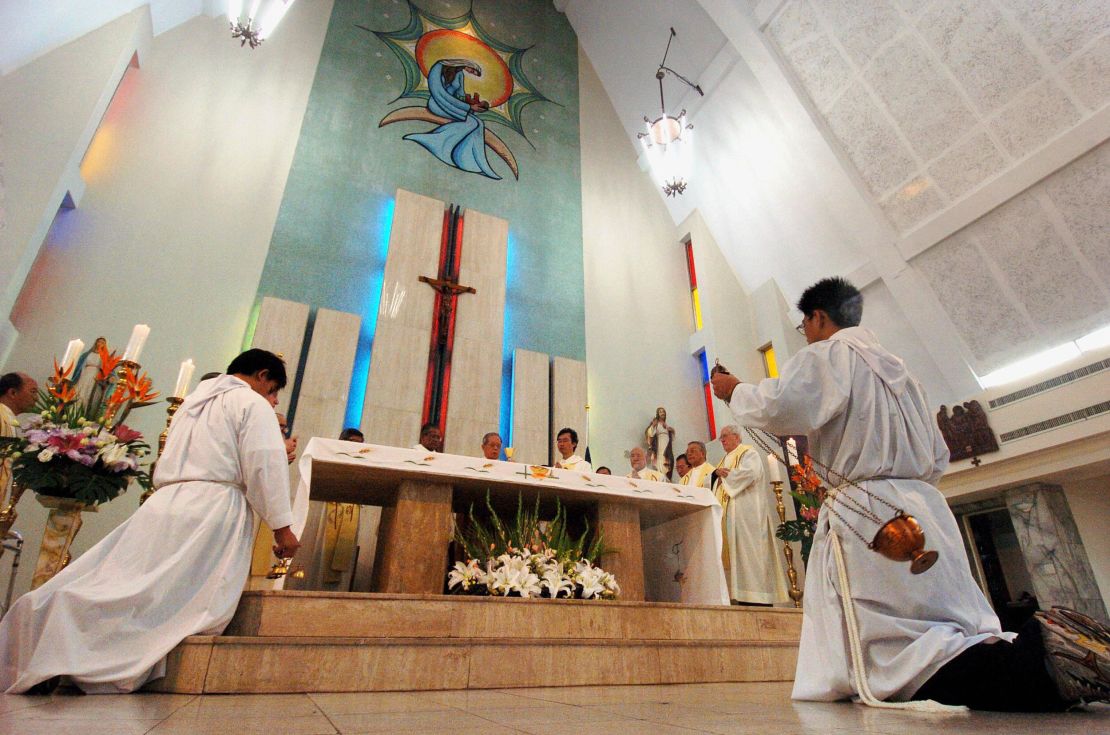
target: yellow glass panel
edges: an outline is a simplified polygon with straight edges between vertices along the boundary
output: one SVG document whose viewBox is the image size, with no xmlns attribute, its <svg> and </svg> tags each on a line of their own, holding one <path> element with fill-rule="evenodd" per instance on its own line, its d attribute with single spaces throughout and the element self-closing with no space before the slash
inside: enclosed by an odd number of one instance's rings
<svg viewBox="0 0 1110 735">
<path fill-rule="evenodd" d="M 700 304 L 699 292 L 697 288 L 694 288 L 691 292 L 695 323 L 695 329 L 699 332 L 703 327 L 702 314 Z"/>
<path fill-rule="evenodd" d="M 777 378 L 778 376 L 777 363 L 773 346 L 769 346 L 762 350 L 761 351 L 765 369 L 766 377 L 771 378 Z"/>
</svg>

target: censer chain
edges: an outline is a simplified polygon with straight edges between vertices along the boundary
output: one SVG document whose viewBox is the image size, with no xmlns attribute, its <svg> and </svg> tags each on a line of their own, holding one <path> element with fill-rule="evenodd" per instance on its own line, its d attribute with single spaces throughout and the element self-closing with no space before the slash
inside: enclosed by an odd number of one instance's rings
<svg viewBox="0 0 1110 735">
<path fill-rule="evenodd" d="M 876 500 L 894 510 L 897 516 L 903 515 L 904 511 L 881 497 L 869 491 L 858 483 L 844 476 L 810 456 L 810 461 L 819 475 L 824 475 L 825 482 L 832 486 L 833 475 L 844 481 L 830 492 L 829 510 L 869 547 L 873 544 L 868 541 L 837 512 L 833 506 L 838 499 L 845 508 L 880 526 L 884 523 L 874 512 L 864 506 L 856 499 L 839 491 L 843 486 L 851 486 L 860 490 L 869 497 Z M 752 427 L 745 427 L 755 442 L 765 451 L 786 466 L 789 472 L 790 466 L 771 445 L 768 439 L 778 442 L 778 438 L 763 429 Z"/>
</svg>

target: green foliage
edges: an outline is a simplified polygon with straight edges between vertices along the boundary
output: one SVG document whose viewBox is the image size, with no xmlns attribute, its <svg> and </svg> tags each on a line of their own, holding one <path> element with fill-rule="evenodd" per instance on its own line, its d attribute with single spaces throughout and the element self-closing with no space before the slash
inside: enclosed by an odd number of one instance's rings
<svg viewBox="0 0 1110 735">
<path fill-rule="evenodd" d="M 566 508 L 556 499 L 556 513 L 553 520 L 544 524 L 540 517 L 540 499 L 538 495 L 532 509 L 524 508 L 522 496 L 518 494 L 517 508 L 511 523 L 506 524 L 493 507 L 487 490 L 486 505 L 490 520 L 485 521 L 476 517 L 473 503 L 469 510 L 467 527 L 464 531 L 456 525 L 454 538 L 463 548 L 468 558 L 480 561 L 527 548 L 535 550 L 552 549 L 559 560 L 569 564 L 585 559 L 596 564 L 604 554 L 613 553 L 613 549 L 606 547 L 602 533 L 596 533 L 590 542 L 590 527 L 587 519 L 583 519 L 585 528 L 577 537 L 570 535 Z"/>
<path fill-rule="evenodd" d="M 803 566 L 808 565 L 808 560 L 812 547 L 816 523 L 802 519 L 787 520 L 779 525 L 775 534 L 778 539 L 789 542 L 800 542 Z"/>
</svg>

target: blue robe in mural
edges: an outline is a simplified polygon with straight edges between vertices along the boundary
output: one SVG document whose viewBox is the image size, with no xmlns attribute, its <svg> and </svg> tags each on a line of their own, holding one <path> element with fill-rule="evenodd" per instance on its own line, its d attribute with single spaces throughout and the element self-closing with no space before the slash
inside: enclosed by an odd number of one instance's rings
<svg viewBox="0 0 1110 735">
<path fill-rule="evenodd" d="M 464 80 L 465 72 L 460 69 L 449 84 L 443 84 L 443 61 L 433 65 L 428 74 L 430 97 L 427 107 L 434 114 L 452 120 L 429 132 L 405 135 L 403 139 L 417 142 L 443 162 L 469 172 L 482 174 L 493 179 L 501 179 L 491 168 L 486 156 L 484 135 L 485 123 L 473 113 L 470 106 L 464 99 Z"/>
</svg>

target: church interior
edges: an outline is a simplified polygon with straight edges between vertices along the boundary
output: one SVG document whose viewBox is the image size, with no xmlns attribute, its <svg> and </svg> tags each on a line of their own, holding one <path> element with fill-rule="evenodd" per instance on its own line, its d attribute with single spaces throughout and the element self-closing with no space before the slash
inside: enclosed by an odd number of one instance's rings
<svg viewBox="0 0 1110 735">
<path fill-rule="evenodd" d="M 0 733 L 490 733 L 1093 732 L 1110 726 L 1107 704 L 1064 713 L 932 713 L 793 699 L 813 531 L 783 540 L 774 532 L 813 526 L 800 479 L 787 470 L 808 447 L 747 428 L 715 393 L 715 365 L 750 385 L 778 378 L 809 352 L 802 292 L 825 277 L 844 277 L 863 295 L 862 326 L 916 378 L 951 458 L 936 483 L 956 525 L 947 561 L 957 555 L 1005 631 L 1018 632 L 1038 611 L 1061 605 L 1107 624 L 1110 592 L 1110 2 L 1104 0 L 459 0 L 41 0 L 0 4 L 0 374 L 30 375 L 49 396 L 102 394 L 157 458 L 177 408 L 243 350 L 263 348 L 283 358 L 289 378 L 274 407 L 286 423 L 290 500 L 301 551 L 275 558 L 270 527 L 256 521 L 250 568 L 234 618 L 223 633 L 190 635 L 170 651 L 164 674 L 134 695 L 0 694 Z M 0 613 L 95 547 L 159 494 L 130 480 L 95 504 L 13 489 L 0 486 Z M 454 594 L 471 586 L 469 543 L 534 502 L 537 516 L 522 539 L 605 539 L 578 580 L 583 599 L 553 600 Z M 733 580 L 751 549 L 730 544 L 729 495 L 679 481 L 678 456 L 699 444 L 706 475 L 732 461 L 738 441 L 758 458 L 761 543 L 773 560 L 774 592 L 742 599 Z M 338 438 L 349 427 L 365 438 L 365 449 Z"/>
</svg>

